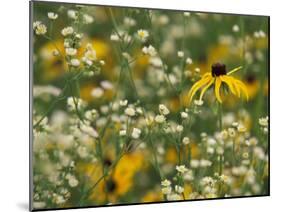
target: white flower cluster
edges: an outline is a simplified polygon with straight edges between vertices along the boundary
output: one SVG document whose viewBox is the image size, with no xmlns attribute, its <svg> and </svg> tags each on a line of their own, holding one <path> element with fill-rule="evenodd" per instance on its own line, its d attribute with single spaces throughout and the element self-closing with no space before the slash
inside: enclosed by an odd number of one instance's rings
<svg viewBox="0 0 281 212">
<path fill-rule="evenodd" d="M 41 22 L 39 21 L 37 21 L 33 23 L 33 29 L 34 29 L 36 34 L 39 35 L 45 35 L 47 33 L 47 29 L 46 25 L 45 25 Z"/>
</svg>

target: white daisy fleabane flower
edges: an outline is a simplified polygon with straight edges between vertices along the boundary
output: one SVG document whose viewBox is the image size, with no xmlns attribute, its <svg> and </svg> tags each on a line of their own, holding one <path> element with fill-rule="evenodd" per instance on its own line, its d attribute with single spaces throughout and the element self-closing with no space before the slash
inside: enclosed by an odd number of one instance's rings
<svg viewBox="0 0 281 212">
<path fill-rule="evenodd" d="M 63 28 L 61 32 L 61 33 L 63 36 L 67 36 L 73 34 L 74 30 L 73 27 L 69 26 L 64 28 Z"/>
<path fill-rule="evenodd" d="M 140 137 L 141 131 L 141 130 L 137 128 L 133 128 L 132 134 L 131 135 L 134 139 L 138 139 Z"/>
<path fill-rule="evenodd" d="M 126 100 L 120 100 L 119 102 L 120 106 L 126 106 L 128 104 L 128 100 L 124 99 Z"/>
<path fill-rule="evenodd" d="M 183 174 L 189 170 L 184 166 L 186 165 L 180 165 L 178 166 L 177 164 L 176 169 L 179 173 Z"/>
<path fill-rule="evenodd" d="M 42 35 L 46 34 L 47 30 L 47 28 L 44 24 L 39 21 L 37 21 L 33 23 L 33 29 L 34 29 L 36 34 L 38 35 Z"/>
<path fill-rule="evenodd" d="M 185 137 L 182 139 L 182 143 L 185 145 L 187 145 L 191 142 L 190 141 L 189 137 Z"/>
<path fill-rule="evenodd" d="M 189 56 L 186 60 L 186 64 L 190 65 L 194 62 L 193 61 Z"/>
<path fill-rule="evenodd" d="M 134 117 L 136 113 L 134 108 L 130 107 L 129 107 L 125 109 L 125 114 L 132 117 L 133 115 Z"/>
<path fill-rule="evenodd" d="M 85 124 L 84 124 L 80 126 L 81 131 L 95 138 L 98 138 L 99 136 L 97 131 L 92 127 Z"/>
<path fill-rule="evenodd" d="M 73 175 L 72 178 L 71 176 L 68 180 L 68 184 L 69 182 L 70 187 L 74 187 L 78 186 L 79 182 Z"/>
<path fill-rule="evenodd" d="M 119 133 L 120 136 L 125 136 L 127 134 L 126 130 L 120 130 Z"/>
<path fill-rule="evenodd" d="M 90 24 L 94 22 L 94 18 L 91 16 L 87 14 L 84 14 L 83 16 L 83 20 L 85 24 Z"/>
<path fill-rule="evenodd" d="M 182 132 L 184 128 L 183 127 L 182 125 L 177 125 L 176 130 L 178 132 Z"/>
<path fill-rule="evenodd" d="M 57 14 L 53 12 L 48 12 L 47 14 L 49 19 L 54 20 L 58 18 L 58 14 Z"/>
<path fill-rule="evenodd" d="M 232 30 L 234 32 L 239 32 L 240 29 L 238 25 L 234 24 L 236 25 L 233 25 Z"/>
<path fill-rule="evenodd" d="M 147 30 L 141 29 L 137 31 L 137 34 L 139 38 L 142 42 L 145 42 L 149 36 L 149 32 Z"/>
<path fill-rule="evenodd" d="M 78 18 L 78 11 L 72 10 L 68 10 L 67 13 L 68 17 L 75 20 L 76 19 Z"/>
<path fill-rule="evenodd" d="M 78 59 L 74 58 L 70 60 L 70 64 L 75 67 L 78 67 L 80 65 L 80 61 Z"/>
<path fill-rule="evenodd" d="M 168 115 L 170 112 L 168 108 L 163 104 L 160 104 L 159 107 L 159 112 L 164 115 Z"/>
<path fill-rule="evenodd" d="M 146 46 L 142 48 L 142 52 L 145 54 L 152 56 L 152 57 L 157 55 L 157 51 L 155 49 L 152 45 L 149 45 L 147 48 Z"/>
<path fill-rule="evenodd" d="M 124 17 L 123 23 L 125 23 L 123 24 L 129 27 L 135 26 L 136 24 L 136 20 L 132 18 L 128 17 Z"/>
<path fill-rule="evenodd" d="M 104 90 L 102 88 L 98 87 L 93 89 L 92 88 L 91 95 L 92 97 L 99 98 L 103 96 L 104 92 Z"/>
<path fill-rule="evenodd" d="M 202 101 L 204 100 L 194 100 L 194 104 L 197 106 L 202 106 L 204 102 Z"/>
<path fill-rule="evenodd" d="M 184 188 L 182 186 L 178 185 L 175 186 L 175 191 L 180 194 L 184 192 Z"/>
<path fill-rule="evenodd" d="M 198 68 L 194 68 L 196 69 L 194 70 L 196 73 L 200 73 L 201 69 L 200 71 L 200 68 L 196 67 Z"/>
<path fill-rule="evenodd" d="M 166 179 L 162 181 L 161 180 L 161 185 L 165 187 L 172 185 L 170 184 L 172 183 L 168 180 Z"/>
<path fill-rule="evenodd" d="M 163 194 L 166 195 L 170 194 L 172 191 L 172 189 L 169 185 L 168 187 L 164 187 L 161 189 Z"/>
<path fill-rule="evenodd" d="M 265 127 L 269 126 L 268 125 L 268 116 L 260 118 L 259 119 L 259 125 Z"/>
<path fill-rule="evenodd" d="M 77 54 L 77 49 L 71 48 L 67 48 L 65 49 L 66 55 L 73 56 Z"/>
<path fill-rule="evenodd" d="M 116 34 L 111 34 L 110 39 L 112 41 L 119 41 L 119 36 Z"/>
<path fill-rule="evenodd" d="M 182 51 L 178 51 L 177 54 L 179 58 L 183 58 L 184 56 L 184 52 Z"/>
<path fill-rule="evenodd" d="M 184 112 L 181 112 L 181 118 L 186 119 L 188 118 L 188 113 Z"/>
<path fill-rule="evenodd" d="M 164 115 L 156 115 L 155 119 L 154 119 L 156 123 L 159 123 L 160 124 L 166 121 L 166 119 Z"/>
</svg>

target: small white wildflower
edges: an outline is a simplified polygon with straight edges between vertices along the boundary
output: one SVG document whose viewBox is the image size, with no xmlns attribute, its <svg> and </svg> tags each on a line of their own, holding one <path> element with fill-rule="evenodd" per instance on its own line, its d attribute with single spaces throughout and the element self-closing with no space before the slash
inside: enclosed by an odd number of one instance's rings
<svg viewBox="0 0 281 212">
<path fill-rule="evenodd" d="M 247 131 L 246 127 L 244 125 L 240 124 L 239 124 L 237 128 L 238 132 L 242 133 Z"/>
<path fill-rule="evenodd" d="M 153 57 L 154 55 L 155 57 L 157 53 L 155 49 L 152 45 L 147 46 L 149 47 L 144 46 L 146 47 L 143 47 L 142 52 L 145 54 L 147 54 Z"/>
<path fill-rule="evenodd" d="M 198 106 L 202 106 L 204 102 L 202 101 L 204 100 L 194 100 L 194 104 Z"/>
<path fill-rule="evenodd" d="M 78 67 L 80 65 L 80 61 L 78 59 L 74 58 L 70 60 L 70 64 L 75 67 Z"/>
<path fill-rule="evenodd" d="M 181 112 L 181 118 L 186 119 L 188 118 L 188 113 L 184 112 Z"/>
<path fill-rule="evenodd" d="M 235 138 L 236 132 L 234 128 L 228 128 L 228 135 L 233 138 L 234 136 Z"/>
<path fill-rule="evenodd" d="M 120 136 L 125 136 L 127 134 L 126 130 L 120 130 L 119 133 Z"/>
<path fill-rule="evenodd" d="M 101 87 L 106 90 L 110 90 L 113 89 L 113 86 L 111 82 L 106 80 L 105 80 L 101 82 Z"/>
<path fill-rule="evenodd" d="M 79 183 L 79 181 L 73 176 L 74 177 L 70 177 L 68 180 L 68 184 L 69 182 L 70 187 L 76 187 Z"/>
<path fill-rule="evenodd" d="M 97 59 L 96 56 L 96 51 L 93 49 L 89 50 L 87 50 L 84 55 L 85 58 L 89 60 L 94 61 Z"/>
<path fill-rule="evenodd" d="M 176 185 L 175 187 L 175 191 L 180 194 L 184 192 L 184 188 L 182 186 Z"/>
<path fill-rule="evenodd" d="M 111 34 L 110 39 L 112 41 L 119 41 L 119 36 L 116 34 Z"/>
<path fill-rule="evenodd" d="M 259 125 L 264 126 L 262 127 L 267 127 L 268 125 L 268 115 L 267 117 L 261 118 L 259 118 Z"/>
<path fill-rule="evenodd" d="M 37 27 L 38 26 L 41 24 L 41 21 L 37 21 L 33 22 L 33 29 L 35 30 Z"/>
<path fill-rule="evenodd" d="M 239 123 L 237 122 L 233 122 L 232 125 L 234 127 L 238 127 Z"/>
<path fill-rule="evenodd" d="M 102 88 L 98 87 L 93 89 L 92 88 L 91 95 L 92 96 L 96 98 L 99 98 L 103 96 L 104 92 L 104 90 Z"/>
<path fill-rule="evenodd" d="M 176 130 L 178 132 L 182 132 L 184 128 L 183 127 L 182 125 L 177 125 Z"/>
<path fill-rule="evenodd" d="M 253 137 L 251 137 L 248 141 L 250 146 L 256 146 L 258 142 L 257 138 Z"/>
<path fill-rule="evenodd" d="M 155 122 L 160 123 L 166 122 L 165 121 L 166 119 L 164 115 L 156 115 L 155 120 Z"/>
<path fill-rule="evenodd" d="M 208 167 L 212 165 L 212 162 L 208 160 L 204 159 L 201 159 L 200 162 L 200 167 Z"/>
<path fill-rule="evenodd" d="M 61 33 L 63 36 L 67 36 L 73 34 L 74 30 L 71 26 L 69 26 L 64 28 L 63 28 L 61 32 Z"/>
<path fill-rule="evenodd" d="M 142 111 L 141 107 L 137 107 L 136 110 L 137 113 L 139 114 L 143 114 L 143 109 Z"/>
<path fill-rule="evenodd" d="M 119 102 L 120 106 L 126 106 L 128 104 L 128 100 L 124 99 L 126 100 L 120 100 Z"/>
<path fill-rule="evenodd" d="M 78 18 L 78 12 L 74 10 L 68 10 L 67 13 L 68 17 L 75 20 L 76 19 Z"/>
<path fill-rule="evenodd" d="M 130 61 L 132 57 L 131 56 L 128 52 L 123 52 L 122 55 L 126 60 Z"/>
<path fill-rule="evenodd" d="M 164 115 L 168 115 L 170 112 L 168 108 L 163 104 L 160 104 L 159 107 L 159 112 Z"/>
<path fill-rule="evenodd" d="M 132 18 L 128 17 L 124 17 L 123 24 L 124 22 L 124 25 L 131 27 L 136 25 L 136 21 Z"/>
<path fill-rule="evenodd" d="M 171 181 L 170 181 L 166 179 L 162 181 L 161 180 L 161 185 L 165 187 L 167 187 L 171 185 Z"/>
<path fill-rule="evenodd" d="M 44 24 L 40 23 L 41 24 L 36 25 L 35 32 L 37 35 L 42 35 L 46 34 L 47 30 L 47 28 Z"/>
<path fill-rule="evenodd" d="M 178 51 L 177 54 L 179 58 L 183 58 L 184 56 L 184 52 L 182 51 Z"/>
<path fill-rule="evenodd" d="M 167 200 L 170 201 L 175 201 L 182 200 L 182 196 L 178 194 L 174 193 L 170 193 L 172 194 L 167 195 Z"/>
<path fill-rule="evenodd" d="M 84 14 L 83 16 L 83 20 L 85 24 L 90 24 L 94 22 L 94 18 L 91 16 L 87 14 Z"/>
<path fill-rule="evenodd" d="M 49 19 L 54 20 L 58 18 L 58 14 L 57 14 L 53 12 L 48 12 L 48 14 L 47 14 Z"/>
<path fill-rule="evenodd" d="M 103 60 L 98 61 L 100 62 L 101 66 L 104 66 L 105 65 L 105 61 Z"/>
<path fill-rule="evenodd" d="M 168 187 L 163 187 L 162 189 L 162 193 L 165 195 L 169 195 L 172 191 L 172 189 L 169 185 Z"/>
<path fill-rule="evenodd" d="M 184 166 L 186 165 L 180 165 L 178 166 L 177 164 L 176 169 L 179 173 L 183 174 L 187 171 L 189 170 Z"/>
<path fill-rule="evenodd" d="M 200 68 L 196 67 L 198 68 L 194 68 L 196 69 L 194 70 L 196 73 L 200 73 L 201 69 L 200 71 Z"/>
<path fill-rule="evenodd" d="M 141 130 L 137 128 L 133 128 L 132 134 L 131 135 L 134 139 L 138 139 L 140 137 L 141 131 Z"/>
<path fill-rule="evenodd" d="M 134 108 L 130 107 L 127 107 L 125 110 L 125 114 L 129 116 L 135 116 L 136 113 Z"/>
<path fill-rule="evenodd" d="M 90 126 L 85 125 L 87 124 L 82 124 L 80 127 L 81 131 L 95 138 L 99 138 L 97 137 L 99 136 L 96 130 Z"/>
<path fill-rule="evenodd" d="M 67 48 L 65 49 L 66 55 L 73 56 L 77 54 L 77 49 L 71 48 Z"/>
<path fill-rule="evenodd" d="M 191 15 L 190 12 L 185 12 L 183 13 L 185 17 L 189 17 Z"/>
<path fill-rule="evenodd" d="M 139 38 L 142 42 L 145 42 L 149 36 L 149 32 L 147 30 L 141 29 L 137 31 L 137 34 Z"/>
<path fill-rule="evenodd" d="M 240 29 L 238 25 L 233 25 L 232 30 L 234 32 L 239 32 Z"/>
<path fill-rule="evenodd" d="M 192 159 L 190 163 L 190 166 L 193 168 L 198 168 L 200 164 L 199 160 L 193 159 Z"/>
<path fill-rule="evenodd" d="M 187 145 L 191 142 L 190 141 L 189 137 L 185 137 L 182 139 L 182 143 L 185 145 Z"/>
<path fill-rule="evenodd" d="M 191 65 L 193 62 L 191 58 L 189 56 L 186 60 L 186 64 Z"/>
</svg>

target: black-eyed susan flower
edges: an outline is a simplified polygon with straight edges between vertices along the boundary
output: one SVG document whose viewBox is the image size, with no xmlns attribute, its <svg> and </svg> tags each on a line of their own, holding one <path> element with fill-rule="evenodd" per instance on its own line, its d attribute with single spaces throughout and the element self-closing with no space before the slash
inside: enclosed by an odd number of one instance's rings
<svg viewBox="0 0 281 212">
<path fill-rule="evenodd" d="M 241 81 L 229 75 L 241 69 L 242 68 L 241 66 L 234 69 L 228 72 L 227 72 L 225 64 L 217 63 L 216 63 L 212 65 L 212 69 L 211 72 L 206 73 L 202 76 L 200 80 L 195 83 L 190 90 L 188 95 L 189 99 L 189 102 L 191 102 L 194 96 L 199 89 L 202 88 L 199 99 L 201 101 L 203 97 L 205 92 L 214 84 L 214 90 L 216 98 L 218 102 L 222 103 L 222 101 L 220 93 L 220 89 L 222 85 L 222 83 L 225 83 L 233 94 L 236 96 L 240 97 L 242 92 L 244 94 L 247 99 L 248 99 L 248 94 L 247 89 L 244 83 Z"/>
</svg>

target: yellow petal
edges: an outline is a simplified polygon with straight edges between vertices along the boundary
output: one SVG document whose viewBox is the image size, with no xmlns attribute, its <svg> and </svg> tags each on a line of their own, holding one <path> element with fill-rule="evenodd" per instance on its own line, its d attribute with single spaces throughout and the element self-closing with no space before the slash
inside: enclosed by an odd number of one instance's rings
<svg viewBox="0 0 281 212">
<path fill-rule="evenodd" d="M 239 80 L 235 80 L 237 81 L 235 82 L 241 90 L 245 95 L 247 100 L 249 99 L 247 88 L 243 82 Z"/>
<path fill-rule="evenodd" d="M 236 79 L 234 79 L 233 84 L 234 87 L 236 91 L 238 98 L 240 98 L 240 88 L 238 84 L 236 83 Z"/>
<path fill-rule="evenodd" d="M 221 76 L 222 83 L 223 82 L 225 82 L 228 86 L 229 87 L 231 92 L 235 95 L 236 95 L 236 93 L 235 89 L 233 85 L 233 83 L 235 79 L 232 77 L 231 77 L 224 75 L 226 76 Z"/>
<path fill-rule="evenodd" d="M 216 77 L 215 82 L 215 95 L 217 99 L 221 104 L 222 102 L 220 94 L 220 91 L 221 81 L 220 77 Z"/>
<path fill-rule="evenodd" d="M 243 68 L 241 67 L 243 66 L 239 66 L 239 67 L 233 69 L 228 72 L 227 75 L 233 74 L 235 72 Z"/>
<path fill-rule="evenodd" d="M 204 94 L 207 90 L 214 82 L 215 79 L 213 77 L 208 84 L 203 88 L 200 94 L 200 98 L 198 99 L 202 100 Z"/>
<path fill-rule="evenodd" d="M 191 102 L 193 97 L 197 91 L 198 90 L 203 86 L 209 82 L 212 78 L 211 76 L 207 76 L 207 77 L 201 79 L 192 86 L 191 90 L 190 90 L 188 95 L 189 103 Z"/>
</svg>

